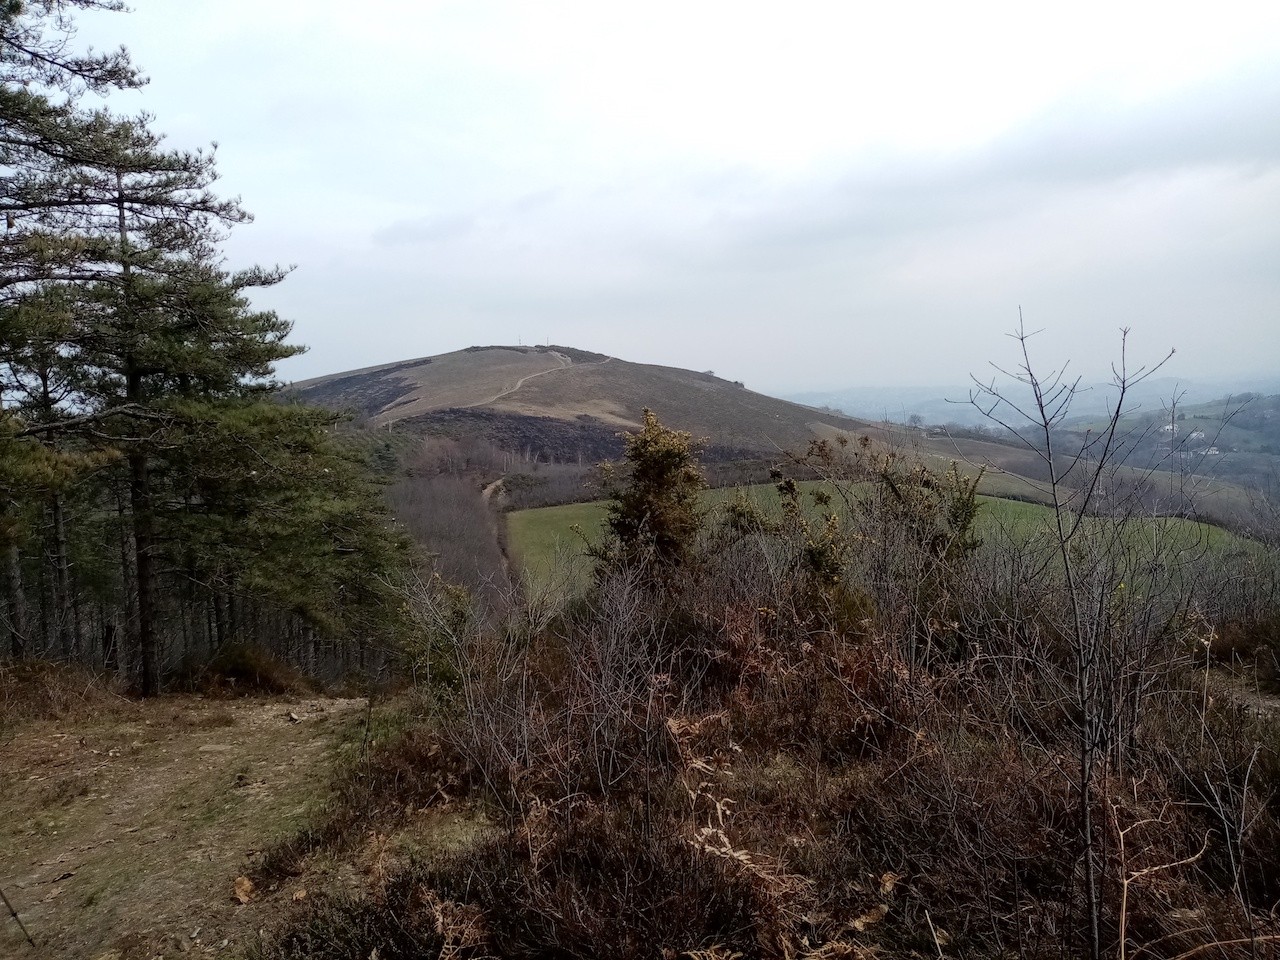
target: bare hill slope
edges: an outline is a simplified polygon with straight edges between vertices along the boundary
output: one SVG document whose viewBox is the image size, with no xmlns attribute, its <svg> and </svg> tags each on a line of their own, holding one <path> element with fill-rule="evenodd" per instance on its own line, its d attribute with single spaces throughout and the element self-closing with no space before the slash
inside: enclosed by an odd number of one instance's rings
<svg viewBox="0 0 1280 960">
<path fill-rule="evenodd" d="M 303 401 L 356 412 L 375 426 L 391 425 L 428 432 L 482 437 L 508 448 L 534 447 L 559 458 L 607 456 L 616 452 L 619 432 L 639 428 L 644 407 L 652 408 L 666 424 L 706 439 L 710 457 L 727 458 L 805 449 L 810 439 L 834 430 L 859 431 L 877 430 L 873 425 L 760 394 L 708 373 L 635 363 L 565 347 L 495 347 L 476 348 L 295 383 L 290 390 Z"/>
</svg>

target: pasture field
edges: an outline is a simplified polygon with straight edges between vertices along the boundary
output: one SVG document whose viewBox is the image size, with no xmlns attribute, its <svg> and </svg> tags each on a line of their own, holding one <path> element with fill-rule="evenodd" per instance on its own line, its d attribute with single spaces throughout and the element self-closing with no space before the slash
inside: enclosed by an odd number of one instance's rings
<svg viewBox="0 0 1280 960">
<path fill-rule="evenodd" d="M 508 542 L 513 560 L 532 582 L 545 585 L 552 579 L 566 579 L 571 583 L 585 583 L 588 544 L 599 543 L 607 516 L 607 500 L 508 512 L 507 517 Z M 1215 554 L 1260 550 L 1256 545 L 1215 526 L 1181 518 L 1149 518 L 1130 524 L 1125 539 L 1135 550 L 1173 549 L 1191 556 L 1199 551 Z M 1021 547 L 1037 542 L 1051 544 L 1054 532 L 1054 513 L 1047 505 L 982 494 L 976 532 L 986 543 Z M 773 483 L 741 487 L 730 487 L 704 491 L 703 502 L 710 521 L 714 523 L 725 505 L 742 494 L 768 515 L 776 515 L 780 508 L 779 495 Z M 810 492 L 828 485 L 825 481 L 806 481 L 799 484 L 808 503 Z M 840 510 L 840 497 L 833 494 L 833 508 Z"/>
<path fill-rule="evenodd" d="M 509 512 L 506 516 L 509 549 L 514 563 L 531 582 L 545 585 L 563 571 L 576 582 L 586 575 L 586 541 L 597 542 L 606 516 L 606 501 L 595 501 Z"/>
</svg>

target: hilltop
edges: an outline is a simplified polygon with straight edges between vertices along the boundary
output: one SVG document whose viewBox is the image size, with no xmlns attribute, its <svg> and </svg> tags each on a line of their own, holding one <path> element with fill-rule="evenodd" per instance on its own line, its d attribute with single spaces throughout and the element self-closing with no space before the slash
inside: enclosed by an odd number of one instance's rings
<svg viewBox="0 0 1280 960">
<path fill-rule="evenodd" d="M 488 346 L 330 375 L 292 384 L 290 392 L 304 402 L 351 411 L 374 427 L 391 427 L 415 432 L 484 439 L 503 449 L 530 449 L 554 460 L 595 460 L 616 455 L 620 448 L 619 433 L 639 429 L 644 407 L 652 408 L 666 424 L 706 440 L 706 458 L 716 460 L 775 455 L 785 450 L 805 450 L 810 440 L 834 431 L 879 432 L 872 423 L 770 397 L 709 373 L 629 361 L 563 346 Z"/>
</svg>

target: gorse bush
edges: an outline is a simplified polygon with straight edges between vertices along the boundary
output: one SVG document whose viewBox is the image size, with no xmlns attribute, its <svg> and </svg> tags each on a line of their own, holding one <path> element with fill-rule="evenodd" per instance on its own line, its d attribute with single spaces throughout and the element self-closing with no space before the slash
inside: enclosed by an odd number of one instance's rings
<svg viewBox="0 0 1280 960">
<path fill-rule="evenodd" d="M 607 522 L 609 537 L 595 552 L 602 564 L 644 564 L 655 571 L 678 565 L 688 560 L 702 525 L 699 494 L 707 485 L 697 462 L 697 448 L 690 434 L 662 427 L 653 411 L 644 409 L 642 430 L 625 438 L 624 463 L 621 468 L 606 463 L 602 469 L 602 485 L 610 501 Z"/>
</svg>

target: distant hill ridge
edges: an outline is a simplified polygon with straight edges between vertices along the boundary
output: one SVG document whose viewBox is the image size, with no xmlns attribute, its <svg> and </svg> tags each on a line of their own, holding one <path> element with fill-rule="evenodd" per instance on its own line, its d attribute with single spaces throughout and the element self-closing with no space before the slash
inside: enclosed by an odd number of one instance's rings
<svg viewBox="0 0 1280 960">
<path fill-rule="evenodd" d="M 352 412 L 375 427 L 390 426 L 415 432 L 483 438 L 505 449 L 531 448 L 548 457 L 564 460 L 615 456 L 621 448 L 620 433 L 639 428 L 644 407 L 652 408 L 665 424 L 705 439 L 708 460 L 778 455 L 785 450 L 804 451 L 811 439 L 840 431 L 880 431 L 876 425 L 760 394 L 711 374 L 657 365 L 635 363 L 571 347 L 553 346 L 486 346 L 334 374 L 292 384 L 288 391 L 305 402 Z"/>
</svg>

